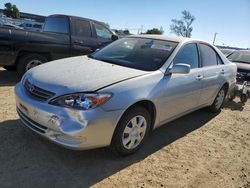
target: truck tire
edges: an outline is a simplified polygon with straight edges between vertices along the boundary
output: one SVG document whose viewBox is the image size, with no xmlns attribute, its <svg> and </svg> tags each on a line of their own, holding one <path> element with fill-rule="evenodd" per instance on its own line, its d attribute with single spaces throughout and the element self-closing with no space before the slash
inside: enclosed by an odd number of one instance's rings
<svg viewBox="0 0 250 188">
<path fill-rule="evenodd" d="M 4 66 L 2 67 L 8 71 L 15 71 L 16 70 L 16 66 Z"/>
<path fill-rule="evenodd" d="M 17 72 L 20 77 L 27 71 L 32 68 L 48 61 L 45 57 L 37 54 L 29 54 L 22 56 L 17 63 Z"/>
</svg>

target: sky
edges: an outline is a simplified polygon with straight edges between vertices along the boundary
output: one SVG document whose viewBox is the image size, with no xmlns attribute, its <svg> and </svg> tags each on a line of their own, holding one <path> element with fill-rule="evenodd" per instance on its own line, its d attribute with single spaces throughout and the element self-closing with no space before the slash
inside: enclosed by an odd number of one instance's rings
<svg viewBox="0 0 250 188">
<path fill-rule="evenodd" d="M 222 45 L 246 48 L 250 48 L 250 0 L 159 0 L 155 1 L 151 0 L 73 0 L 32 0 L 0 0 L 0 8 L 4 8 L 4 3 L 9 2 L 16 4 L 20 11 L 23 12 L 32 13 L 47 16 L 53 14 L 66 14 L 89 18 L 104 22 L 109 24 L 111 28 L 118 29 L 129 29 L 131 32 L 136 34 L 139 29 L 143 28 L 144 33 L 147 29 L 163 27 L 165 36 L 171 34 L 170 29 L 171 19 L 180 19 L 182 10 L 189 10 L 196 19 L 193 23 L 193 27 L 192 38 L 201 39 L 211 43 L 213 42 L 214 32 L 218 33 L 216 38 L 215 45 Z"/>
</svg>

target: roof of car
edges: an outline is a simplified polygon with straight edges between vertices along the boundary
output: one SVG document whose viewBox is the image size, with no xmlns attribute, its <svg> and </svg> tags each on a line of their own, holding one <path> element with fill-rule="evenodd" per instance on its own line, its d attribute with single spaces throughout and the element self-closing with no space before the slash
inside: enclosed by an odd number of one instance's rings
<svg viewBox="0 0 250 188">
<path fill-rule="evenodd" d="M 165 40 L 169 41 L 178 42 L 188 41 L 195 40 L 193 39 L 182 37 L 173 36 L 161 35 L 146 34 L 143 34 L 139 35 L 134 35 L 131 37 L 146 38 L 152 39 Z"/>
<path fill-rule="evenodd" d="M 99 21 L 87 18 L 75 16 L 70 15 L 58 14 L 54 14 L 52 15 L 47 16 L 50 17 L 67 17 L 71 19 L 71 18 L 82 19 L 94 22 L 99 23 L 103 25 L 107 25 L 103 22 Z"/>
</svg>

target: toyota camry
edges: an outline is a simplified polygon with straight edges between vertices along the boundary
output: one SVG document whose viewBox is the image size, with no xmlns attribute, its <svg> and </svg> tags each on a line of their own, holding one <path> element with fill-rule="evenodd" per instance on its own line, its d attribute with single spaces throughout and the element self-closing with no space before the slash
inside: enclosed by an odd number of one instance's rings
<svg viewBox="0 0 250 188">
<path fill-rule="evenodd" d="M 236 65 L 232 63 L 215 47 L 205 42 L 199 40 L 153 35 L 128 36 L 118 40 L 88 56 L 73 57 L 59 60 L 44 64 L 29 70 L 15 87 L 17 111 L 21 120 L 28 128 L 54 142 L 67 148 L 79 150 L 109 146 L 116 153 L 123 155 L 129 155 L 138 150 L 145 142 L 150 132 L 156 128 L 179 117 L 199 109 L 206 107 L 214 112 L 219 112 L 222 106 L 227 93 L 234 87 L 236 80 Z"/>
</svg>

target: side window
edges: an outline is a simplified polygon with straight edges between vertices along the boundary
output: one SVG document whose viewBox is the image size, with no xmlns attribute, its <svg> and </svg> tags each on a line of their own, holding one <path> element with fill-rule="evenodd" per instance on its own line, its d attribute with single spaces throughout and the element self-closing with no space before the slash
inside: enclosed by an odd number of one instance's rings
<svg viewBox="0 0 250 188">
<path fill-rule="evenodd" d="M 217 65 L 217 55 L 215 51 L 209 46 L 204 44 L 199 44 L 201 56 L 202 64 L 203 67 L 212 66 Z"/>
<path fill-rule="evenodd" d="M 69 27 L 69 23 L 68 18 L 64 17 L 48 17 L 46 20 L 43 31 L 47 32 L 64 33 L 64 34 L 68 33 Z"/>
<path fill-rule="evenodd" d="M 85 37 L 91 37 L 91 30 L 89 21 L 83 20 L 78 19 L 78 20 L 75 21 L 74 32 L 74 36 Z"/>
<path fill-rule="evenodd" d="M 94 23 L 95 28 L 97 37 L 98 38 L 106 40 L 111 40 L 112 38 L 112 33 L 106 28 L 100 24 Z"/>
<path fill-rule="evenodd" d="M 192 67 L 190 68 L 198 68 L 199 66 L 199 58 L 198 54 L 197 45 L 193 43 L 192 44 L 188 44 L 183 47 L 178 53 L 174 59 L 173 62 L 174 64 L 181 63 L 188 64 Z"/>
</svg>

